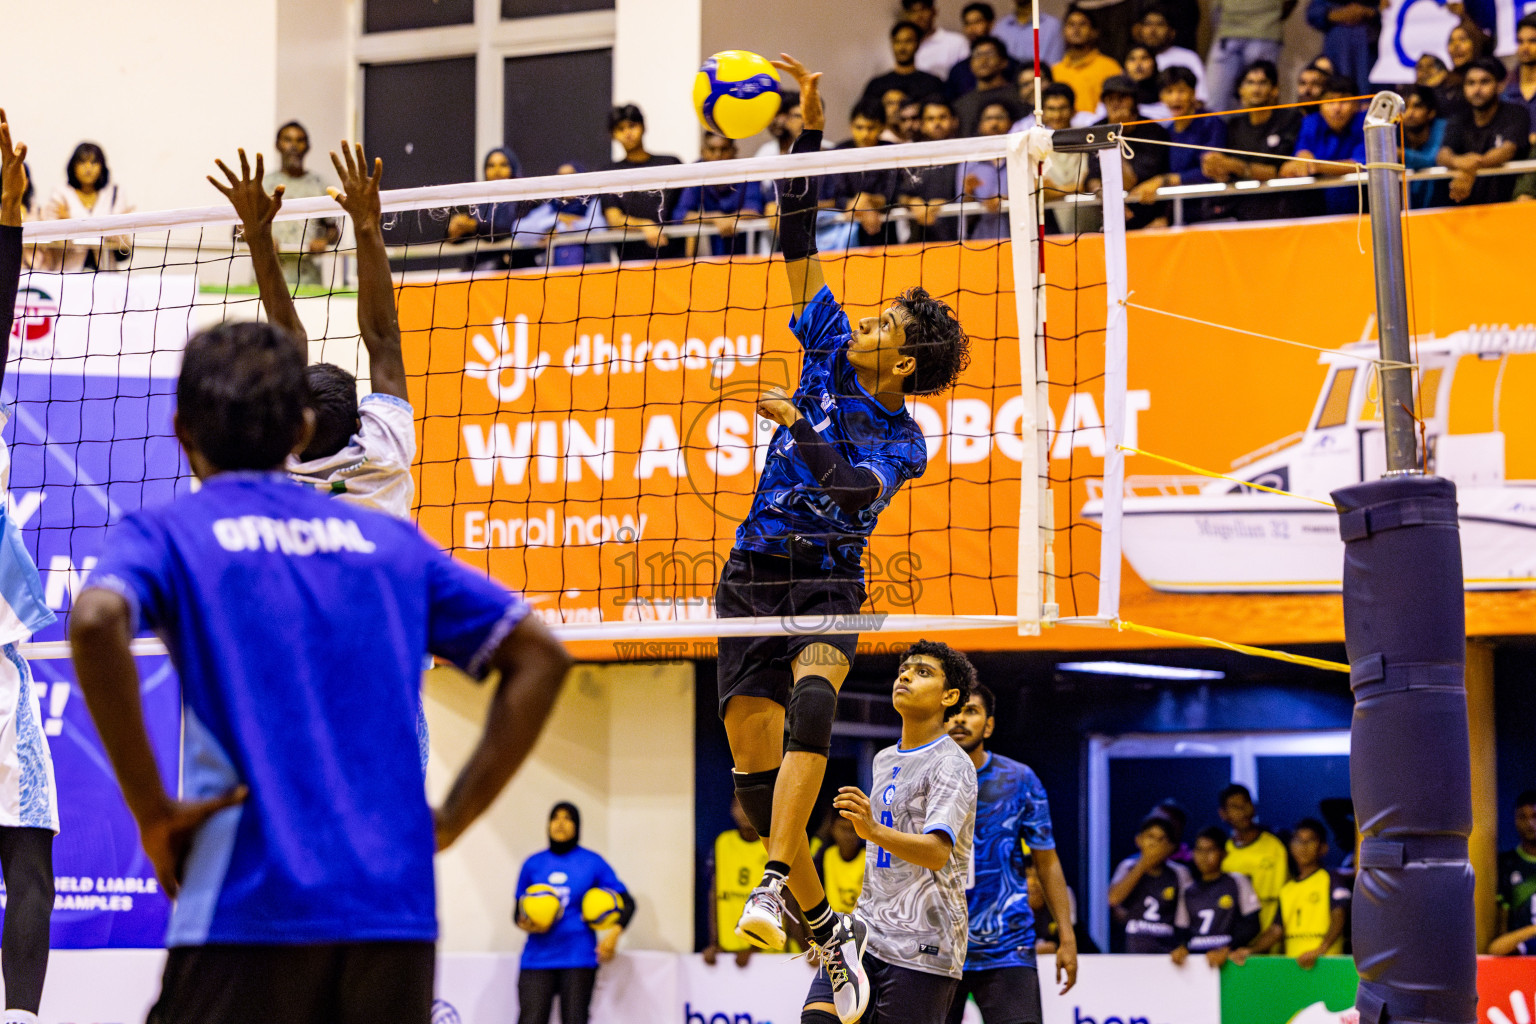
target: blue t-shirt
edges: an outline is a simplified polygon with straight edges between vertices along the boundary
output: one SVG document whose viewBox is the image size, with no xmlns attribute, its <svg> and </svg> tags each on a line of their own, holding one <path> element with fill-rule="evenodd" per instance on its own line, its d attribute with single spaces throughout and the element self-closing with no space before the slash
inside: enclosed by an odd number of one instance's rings
<svg viewBox="0 0 1536 1024">
<path fill-rule="evenodd" d="M 1343 132 L 1334 132 L 1318 112 L 1308 114 L 1304 119 L 1296 145 L 1296 153 L 1309 152 L 1315 160 L 1343 161 L 1350 163 L 1362 162 L 1364 143 L 1363 127 L 1365 114 L 1363 110 L 1354 116 Z M 1323 190 L 1326 211 L 1330 214 L 1356 213 L 1362 198 L 1358 185 L 1351 185 Z M 1353 168 L 1334 164 L 1318 168 L 1322 176 L 1341 176 L 1352 172 Z"/>
<path fill-rule="evenodd" d="M 704 186 L 691 186 L 681 191 L 672 215 L 673 220 L 681 222 L 698 210 L 706 214 L 722 214 L 761 215 L 764 205 L 761 184 L 755 180 L 744 183 L 733 183 Z M 733 239 L 713 235 L 709 240 L 713 255 L 728 255 L 731 249 Z"/>
<path fill-rule="evenodd" d="M 977 774 L 978 785 L 974 850 L 974 882 L 967 895 L 969 915 L 969 944 L 965 967 L 967 971 L 1036 965 L 1034 917 L 1029 902 L 1021 842 L 1031 849 L 1055 849 L 1046 790 L 1030 767 L 991 752 Z"/>
<path fill-rule="evenodd" d="M 422 784 L 415 729 L 422 657 L 429 651 L 477 675 L 500 642 L 528 611 L 525 603 L 482 575 L 449 559 L 407 522 L 330 499 L 277 473 L 225 472 L 206 480 L 199 492 L 131 514 L 111 530 L 88 585 L 118 592 L 131 606 L 134 633 L 148 627 L 163 639 L 181 679 L 184 707 L 183 793 L 188 800 L 214 797 L 244 782 L 248 800 L 209 819 L 194 839 L 166 938 L 169 947 L 232 943 L 280 945 L 369 941 L 430 941 L 436 937 L 433 822 Z"/>
<path fill-rule="evenodd" d="M 591 888 L 605 888 L 620 893 L 628 892 L 609 864 L 597 853 L 579 846 L 562 854 L 547 850 L 529 857 L 522 866 L 517 885 L 517 894 L 519 898 L 532 884 L 550 885 L 559 893 L 564 911 L 548 933 L 529 934 L 521 956 L 520 969 L 596 968 L 599 963 L 596 950 L 596 932 L 582 919 L 581 904 L 584 896 Z"/>
<path fill-rule="evenodd" d="M 923 434 L 905 405 L 894 412 L 886 408 L 861 385 L 844 352 L 853 334 L 847 317 L 827 287 L 821 288 L 789 326 L 806 350 L 800 380 L 792 401 L 806 421 L 851 464 L 872 471 L 880 481 L 880 495 L 868 506 L 852 516 L 839 508 L 798 455 L 790 429 L 780 426 L 774 433 L 751 509 L 739 528 L 735 545 L 738 549 L 801 559 L 820 555 L 822 567 L 862 575 L 862 552 L 880 514 L 904 482 L 923 475 L 928 454 Z"/>
</svg>

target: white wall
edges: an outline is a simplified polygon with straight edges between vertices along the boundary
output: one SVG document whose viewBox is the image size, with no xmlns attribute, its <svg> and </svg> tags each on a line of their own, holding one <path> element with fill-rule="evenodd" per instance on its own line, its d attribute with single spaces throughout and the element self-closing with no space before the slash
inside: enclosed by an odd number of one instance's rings
<svg viewBox="0 0 1536 1024">
<path fill-rule="evenodd" d="M 219 198 L 203 178 L 217 155 L 232 155 L 237 146 L 271 138 L 274 127 L 278 0 L 246 0 L 238 4 L 195 0 L 139 0 L 129 3 L 82 0 L 50 0 L 44 3 L 6 3 L 4 17 L 7 46 L 0 95 L 17 138 L 30 146 L 29 159 L 41 197 L 65 182 L 65 164 L 76 143 L 87 139 L 103 146 L 114 179 L 141 210 L 207 204 Z"/>
<path fill-rule="evenodd" d="M 574 670 L 540 741 L 508 789 L 460 842 L 438 860 L 440 947 L 446 951 L 516 951 L 524 936 L 511 922 L 513 891 L 522 860 L 547 846 L 546 820 L 552 804 L 569 799 L 582 811 L 582 843 L 604 856 L 636 897 L 639 909 L 624 939 L 624 948 L 686 952 L 693 948 L 694 677 L 691 664 L 582 666 Z M 440 799 L 479 735 L 490 693 L 459 674 L 441 668 L 429 674 L 426 708 L 433 743 L 427 786 L 434 800 Z"/>
<path fill-rule="evenodd" d="M 613 97 L 615 104 L 638 103 L 646 117 L 646 147 L 649 152 L 679 155 L 686 163 L 699 156 L 701 128 L 691 102 L 694 78 L 704 55 L 716 50 L 701 50 L 700 43 L 703 23 L 714 17 L 719 0 L 678 0 L 616 0 Z M 615 146 L 615 159 L 623 154 Z"/>
<path fill-rule="evenodd" d="M 260 145 L 271 147 L 277 125 L 298 119 L 310 133 L 312 148 L 310 168 L 329 178 L 334 177 L 326 152 L 337 147 L 341 138 L 356 139 L 361 126 L 355 123 L 357 77 L 352 69 L 354 18 L 358 16 L 358 5 L 347 0 L 277 0 L 277 14 L 274 123 Z"/>
</svg>

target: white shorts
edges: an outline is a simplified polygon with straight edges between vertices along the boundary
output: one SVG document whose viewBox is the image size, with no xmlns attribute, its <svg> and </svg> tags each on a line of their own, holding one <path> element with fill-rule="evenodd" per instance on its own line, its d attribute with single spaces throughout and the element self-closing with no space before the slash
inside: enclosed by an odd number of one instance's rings
<svg viewBox="0 0 1536 1024">
<path fill-rule="evenodd" d="M 12 642 L 0 648 L 0 827 L 36 827 L 58 831 L 57 790 L 52 759 L 45 735 L 38 690 L 29 665 Z"/>
</svg>

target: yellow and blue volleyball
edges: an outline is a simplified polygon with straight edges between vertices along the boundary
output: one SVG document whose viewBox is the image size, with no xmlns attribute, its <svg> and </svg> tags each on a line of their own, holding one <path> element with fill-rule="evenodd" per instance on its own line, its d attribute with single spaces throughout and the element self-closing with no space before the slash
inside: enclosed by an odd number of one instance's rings
<svg viewBox="0 0 1536 1024">
<path fill-rule="evenodd" d="M 553 887 L 545 884 L 536 884 L 528 887 L 520 898 L 519 905 L 522 915 L 536 926 L 542 928 L 549 928 L 561 917 L 563 907 L 560 895 Z"/>
<path fill-rule="evenodd" d="M 744 50 L 726 50 L 713 55 L 704 62 L 695 78 L 694 99 L 696 111 L 703 126 L 708 130 L 732 139 L 747 138 L 765 129 L 780 108 L 780 78 L 775 68 L 763 56 Z"/>
<path fill-rule="evenodd" d="M 583 897 L 581 906 L 583 918 L 587 924 L 594 928 L 605 928 L 617 924 L 621 913 L 621 898 L 617 892 L 605 888 L 595 887 L 588 890 Z"/>
</svg>

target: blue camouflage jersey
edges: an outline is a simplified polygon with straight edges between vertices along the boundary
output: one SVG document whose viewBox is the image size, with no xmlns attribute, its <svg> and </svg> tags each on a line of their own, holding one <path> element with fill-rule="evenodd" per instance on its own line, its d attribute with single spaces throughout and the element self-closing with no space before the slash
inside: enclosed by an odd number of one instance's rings
<svg viewBox="0 0 1536 1024">
<path fill-rule="evenodd" d="M 1055 849 L 1046 790 L 1030 767 L 990 752 L 977 774 L 978 787 L 974 847 L 974 882 L 968 893 L 969 945 L 965 967 L 967 971 L 1036 965 L 1034 916 L 1029 904 L 1022 843 L 1032 849 Z"/>
<path fill-rule="evenodd" d="M 908 409 L 888 410 L 861 385 L 844 351 L 852 336 L 849 318 L 824 286 L 789 325 L 806 350 L 799 384 L 792 401 L 806 421 L 852 465 L 872 471 L 880 481 L 880 495 L 862 511 L 849 515 L 834 502 L 797 453 L 791 430 L 782 426 L 775 430 L 750 512 L 737 530 L 736 549 L 807 560 L 820 556 L 822 569 L 861 572 L 863 549 L 879 517 L 904 482 L 923 475 L 928 453 L 923 435 Z"/>
</svg>

